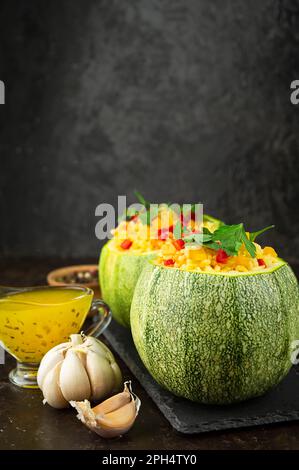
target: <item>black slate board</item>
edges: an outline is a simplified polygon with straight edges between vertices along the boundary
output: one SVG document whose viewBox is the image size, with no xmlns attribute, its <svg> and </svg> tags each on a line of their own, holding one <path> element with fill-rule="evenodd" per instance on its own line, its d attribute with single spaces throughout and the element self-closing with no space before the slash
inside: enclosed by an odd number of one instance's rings
<svg viewBox="0 0 299 470">
<path fill-rule="evenodd" d="M 296 420 L 299 419 L 299 368 L 293 367 L 287 377 L 275 388 L 262 397 L 231 406 L 210 406 L 193 403 L 189 401 L 175 396 L 160 387 L 149 374 L 143 365 L 134 346 L 130 331 L 113 321 L 104 334 L 110 344 L 126 363 L 129 368 L 142 385 L 172 426 L 181 433 L 192 434 L 220 430 Z"/>
</svg>

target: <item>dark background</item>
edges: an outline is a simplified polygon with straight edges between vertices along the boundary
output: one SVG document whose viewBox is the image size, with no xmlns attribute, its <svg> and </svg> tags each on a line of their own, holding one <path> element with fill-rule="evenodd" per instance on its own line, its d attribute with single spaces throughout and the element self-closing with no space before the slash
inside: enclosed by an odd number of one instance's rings
<svg viewBox="0 0 299 470">
<path fill-rule="evenodd" d="M 203 202 L 206 211 L 231 223 L 243 221 L 251 231 L 275 222 L 276 230 L 264 236 L 264 242 L 271 243 L 290 260 L 299 257 L 298 185 L 299 153 L 299 108 L 290 103 L 290 82 L 299 77 L 299 4 L 297 0 L 254 0 L 241 2 L 236 0 L 125 0 L 30 1 L 0 0 L 0 78 L 6 84 L 6 104 L 0 108 L 0 255 L 9 257 L 40 256 L 97 258 L 101 243 L 95 237 L 95 207 L 102 202 L 115 203 L 118 194 L 127 194 L 132 203 L 132 191 L 136 188 L 152 201 Z"/>
</svg>

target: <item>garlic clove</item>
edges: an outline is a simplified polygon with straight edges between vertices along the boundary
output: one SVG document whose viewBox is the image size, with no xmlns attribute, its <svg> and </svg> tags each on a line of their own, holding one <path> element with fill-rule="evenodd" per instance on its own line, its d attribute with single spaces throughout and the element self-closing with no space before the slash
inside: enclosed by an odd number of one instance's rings
<svg viewBox="0 0 299 470">
<path fill-rule="evenodd" d="M 91 408 L 88 400 L 81 402 L 71 401 L 70 403 L 78 412 L 77 417 L 89 428 L 104 438 L 110 438 L 122 435 L 128 431 L 133 426 L 139 411 L 141 403 L 138 397 L 132 393 L 130 382 L 126 382 L 124 388 L 123 392 L 112 397 L 93 408 Z"/>
<path fill-rule="evenodd" d="M 64 360 L 61 368 L 59 385 L 61 389 L 62 394 L 67 401 L 74 400 L 83 400 L 90 397 L 91 393 L 91 389 L 89 379 L 86 371 L 81 361 L 77 355 L 76 352 L 70 349 L 67 353 Z"/>
<path fill-rule="evenodd" d="M 62 395 L 59 384 L 59 378 L 63 361 L 60 362 L 48 372 L 44 379 L 43 383 L 43 387 L 44 403 L 48 403 L 52 407 L 60 409 L 61 408 L 65 408 L 69 406 L 69 404 Z"/>
<path fill-rule="evenodd" d="M 107 346 L 103 343 L 95 338 L 91 337 L 86 337 L 84 344 L 88 349 L 89 352 L 87 358 L 90 353 L 94 353 L 102 357 L 107 360 L 113 372 L 114 378 L 112 382 L 111 381 L 111 386 L 107 394 L 103 392 L 102 397 L 109 394 L 109 392 L 114 393 L 119 390 L 122 382 L 122 375 L 119 367 L 115 360 L 114 356 Z M 101 396 L 93 392 L 92 399 L 96 399 L 101 398 Z M 112 381 L 112 378 L 109 370 L 109 375 Z M 91 384 L 96 381 L 91 380 Z M 88 373 L 89 377 L 91 377 L 89 371 Z"/>
<path fill-rule="evenodd" d="M 136 417 L 136 411 L 135 404 L 132 400 L 131 402 L 125 405 L 121 408 L 113 412 L 109 413 L 103 417 L 96 415 L 97 428 L 101 431 L 97 434 L 101 435 L 105 434 L 106 436 L 113 437 L 117 436 L 122 435 L 128 431 L 133 425 L 135 421 Z"/>
<path fill-rule="evenodd" d="M 51 350 L 51 354 L 46 353 L 41 362 L 38 370 L 37 377 L 37 381 L 38 385 L 41 390 L 43 389 L 43 383 L 46 376 L 51 369 L 57 364 L 63 360 L 67 350 L 69 346 L 66 346 L 70 343 L 64 343 L 56 347 Z"/>
<path fill-rule="evenodd" d="M 130 403 L 131 399 L 131 395 L 128 391 L 124 391 L 122 392 L 117 394 L 111 397 L 93 408 L 93 412 L 97 415 L 103 415 L 114 411 L 126 405 L 126 404 Z"/>
<path fill-rule="evenodd" d="M 94 400 L 101 399 L 107 396 L 114 388 L 115 380 L 113 371 L 109 363 L 106 359 L 94 352 L 89 351 L 86 356 L 86 369 L 89 379 L 91 386 L 91 399 Z"/>
<path fill-rule="evenodd" d="M 90 350 L 100 355 L 105 358 L 107 358 L 107 349 L 104 344 L 99 340 L 96 339 L 96 338 L 88 336 L 89 337 L 86 337 L 84 342 L 84 346 Z M 111 360 L 114 360 L 112 353 L 111 354 Z"/>
</svg>

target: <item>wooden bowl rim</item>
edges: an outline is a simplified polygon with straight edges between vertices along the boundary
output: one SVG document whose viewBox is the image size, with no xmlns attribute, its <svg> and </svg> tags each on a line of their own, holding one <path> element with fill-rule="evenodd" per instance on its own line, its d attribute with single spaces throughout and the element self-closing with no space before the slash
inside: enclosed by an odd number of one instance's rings
<svg viewBox="0 0 299 470">
<path fill-rule="evenodd" d="M 91 271 L 98 270 L 98 265 L 94 265 L 88 264 L 90 265 L 75 265 L 62 267 L 51 271 L 47 274 L 47 281 L 49 285 L 63 286 L 64 285 L 76 285 L 69 283 L 60 281 L 56 281 L 56 277 L 59 276 L 63 276 L 67 274 L 82 271 Z M 96 286 L 98 285 L 98 281 L 94 281 L 94 282 L 85 283 L 81 283 L 81 285 L 90 286 Z"/>
</svg>

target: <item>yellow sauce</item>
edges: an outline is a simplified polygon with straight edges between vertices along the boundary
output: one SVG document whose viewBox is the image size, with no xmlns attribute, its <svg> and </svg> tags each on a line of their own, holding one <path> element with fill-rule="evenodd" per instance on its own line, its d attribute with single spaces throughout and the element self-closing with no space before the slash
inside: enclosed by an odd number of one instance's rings
<svg viewBox="0 0 299 470">
<path fill-rule="evenodd" d="M 68 340 L 70 334 L 79 332 L 89 310 L 92 300 L 92 292 L 74 288 L 48 288 L 47 287 L 8 295 L 0 298 L 0 338 L 6 350 L 20 362 L 39 363 L 45 353 L 55 345 Z"/>
</svg>

